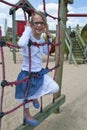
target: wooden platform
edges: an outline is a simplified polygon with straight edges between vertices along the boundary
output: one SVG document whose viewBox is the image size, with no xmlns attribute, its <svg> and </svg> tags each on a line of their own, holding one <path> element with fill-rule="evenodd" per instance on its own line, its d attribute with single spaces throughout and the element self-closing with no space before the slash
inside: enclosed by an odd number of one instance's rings
<svg viewBox="0 0 87 130">
<path fill-rule="evenodd" d="M 47 107 L 43 109 L 43 112 L 39 113 L 41 112 L 38 113 L 34 116 L 37 121 L 38 119 L 39 124 L 38 125 L 44 120 L 51 114 L 57 110 L 65 101 L 65 95 L 61 95 L 58 99 L 56 99 L 55 103 L 52 103 L 47 106 Z M 28 125 L 22 125 L 17 128 L 14 130 L 33 130 L 35 127 Z"/>
</svg>

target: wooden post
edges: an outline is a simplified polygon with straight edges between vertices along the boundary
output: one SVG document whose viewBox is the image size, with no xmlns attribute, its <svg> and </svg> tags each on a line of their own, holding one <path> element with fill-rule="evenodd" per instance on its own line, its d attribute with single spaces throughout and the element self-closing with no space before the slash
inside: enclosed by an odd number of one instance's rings
<svg viewBox="0 0 87 130">
<path fill-rule="evenodd" d="M 60 90 L 58 93 L 54 94 L 54 98 L 57 99 L 61 94 L 62 79 L 63 69 L 64 54 L 65 39 L 66 26 L 67 16 L 67 6 L 68 0 L 60 0 L 60 19 L 61 17 L 60 26 L 60 38 L 61 42 L 60 49 L 60 65 L 58 69 L 57 68 L 56 78 L 55 79 L 58 84 L 59 84 Z M 58 53 L 58 49 L 56 49 L 56 64 L 58 61 L 57 62 L 58 59 L 57 55 Z M 57 36 L 57 43 L 59 39 L 58 38 Z M 58 28 L 57 30 L 57 35 L 58 33 Z M 58 108 L 58 112 L 59 114 L 59 110 Z M 56 112 L 57 114 L 57 111 Z"/>
<path fill-rule="evenodd" d="M 70 48 L 69 59 L 69 64 L 73 63 L 72 62 L 72 43 L 73 45 L 72 41 L 70 44 Z"/>
</svg>

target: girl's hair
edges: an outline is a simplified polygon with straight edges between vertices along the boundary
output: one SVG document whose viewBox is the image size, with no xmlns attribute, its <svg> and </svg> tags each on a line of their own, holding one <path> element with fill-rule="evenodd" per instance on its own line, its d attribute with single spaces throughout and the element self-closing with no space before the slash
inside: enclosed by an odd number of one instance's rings
<svg viewBox="0 0 87 130">
<path fill-rule="evenodd" d="M 31 18 L 31 24 L 33 24 L 33 19 L 35 15 L 37 15 L 41 16 L 43 20 L 45 25 L 47 26 L 47 21 L 46 16 L 43 12 L 39 11 L 35 11 Z"/>
</svg>

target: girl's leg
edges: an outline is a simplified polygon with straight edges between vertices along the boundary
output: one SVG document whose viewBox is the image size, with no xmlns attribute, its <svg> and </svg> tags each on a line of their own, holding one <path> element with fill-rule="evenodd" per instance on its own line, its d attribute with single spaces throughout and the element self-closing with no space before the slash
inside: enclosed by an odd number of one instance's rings
<svg viewBox="0 0 87 130">
<path fill-rule="evenodd" d="M 31 116 L 29 109 L 30 108 L 24 108 L 24 118 L 29 120 L 32 121 L 35 119 Z"/>
<path fill-rule="evenodd" d="M 28 106 L 27 108 L 28 104 L 26 105 L 25 103 L 24 110 L 24 124 L 30 124 L 28 125 L 34 126 L 38 125 L 38 121 L 34 119 L 30 113 L 29 108 Z"/>
<path fill-rule="evenodd" d="M 24 106 L 24 112 L 23 110 L 24 114 L 24 118 L 29 119 L 31 121 L 35 120 L 34 119 L 31 115 L 29 109 L 29 103 L 26 103 Z M 22 103 L 24 99 L 18 99 L 18 101 Z"/>
<path fill-rule="evenodd" d="M 24 118 L 26 118 L 32 121 L 33 120 L 34 120 L 30 113 L 29 108 L 29 103 L 26 103 L 24 107 Z M 37 99 L 33 99 L 32 102 L 33 102 L 33 106 L 37 109 L 38 109 L 40 105 Z"/>
</svg>

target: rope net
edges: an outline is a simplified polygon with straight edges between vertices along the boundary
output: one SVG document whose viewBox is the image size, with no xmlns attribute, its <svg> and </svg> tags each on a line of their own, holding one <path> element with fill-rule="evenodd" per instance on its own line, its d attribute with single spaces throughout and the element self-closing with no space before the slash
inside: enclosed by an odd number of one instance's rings
<svg viewBox="0 0 87 130">
<path fill-rule="evenodd" d="M 4 89 L 6 86 L 10 86 L 12 87 L 16 85 L 27 81 L 28 79 L 29 81 L 29 76 L 23 79 L 24 80 L 16 81 L 18 80 L 14 81 L 7 81 L 6 78 L 5 67 L 5 63 L 4 52 L 3 47 L 6 47 L 4 46 L 11 48 L 11 47 L 20 49 L 20 48 L 17 44 L 11 43 L 11 44 L 3 39 L 1 35 L 0 42 L 0 51 L 1 55 L 2 67 L 2 75 L 1 88 L 1 92 L 0 96 L 1 94 L 0 100 L 1 98 L 0 105 L 0 129 L 1 127 L 1 121 L 2 117 L 9 114 L 13 112 L 22 106 L 23 106 L 27 103 L 33 101 L 31 100 L 26 100 L 22 103 L 12 109 L 7 111 L 8 112 L 3 112 L 3 101 L 4 93 Z M 46 2 L 47 1 L 43 0 L 43 7 L 44 13 L 45 13 L 47 17 L 49 17 L 54 20 L 56 19 L 58 22 L 58 43 L 55 42 L 55 44 L 53 43 L 51 43 L 47 40 L 45 43 L 39 44 L 38 43 L 29 41 L 30 45 L 28 46 L 34 45 L 32 46 L 37 46 L 37 47 L 46 45 L 47 43 L 48 47 L 49 50 L 49 46 L 51 46 L 55 48 L 55 47 L 58 48 L 58 56 L 57 56 L 58 58 L 57 63 L 54 67 L 50 68 L 49 67 L 49 60 L 50 52 L 48 56 L 47 55 L 46 67 L 49 71 L 49 72 L 54 70 L 54 77 L 53 77 L 55 81 L 56 72 L 58 71 L 56 71 L 58 68 L 60 64 L 60 43 L 61 45 L 60 36 L 60 2 L 59 0 L 58 9 L 58 17 L 51 16 L 47 11 L 46 8 Z M 24 14 L 25 22 L 27 21 L 26 11 L 28 11 L 32 13 L 34 13 L 34 10 L 33 9 L 26 6 L 25 5 L 26 1 L 24 0 L 22 0 L 22 5 L 20 6 L 18 6 L 14 4 L 12 4 L 3 0 L 0 0 L 0 2 L 6 4 L 6 5 L 18 8 L 21 8 L 23 10 Z M 41 99 L 41 106 L 40 110 L 41 112 L 43 108 L 42 105 L 42 96 Z"/>
</svg>

